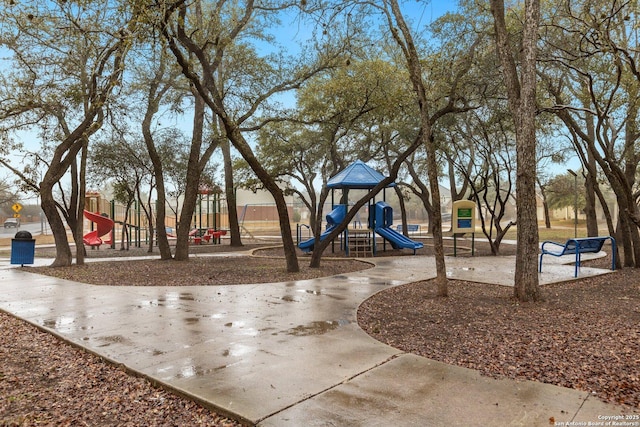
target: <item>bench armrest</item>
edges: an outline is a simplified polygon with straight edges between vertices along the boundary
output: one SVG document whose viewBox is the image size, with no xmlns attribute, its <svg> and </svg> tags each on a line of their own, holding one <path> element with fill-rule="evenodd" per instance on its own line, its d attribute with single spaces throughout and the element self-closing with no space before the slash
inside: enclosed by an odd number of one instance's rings
<svg viewBox="0 0 640 427">
<path fill-rule="evenodd" d="M 551 241 L 544 241 L 541 247 L 541 251 L 544 255 L 544 253 L 551 254 L 561 254 L 564 252 L 566 245 Z M 544 248 L 548 245 L 552 245 L 552 249 L 546 249 Z"/>
</svg>

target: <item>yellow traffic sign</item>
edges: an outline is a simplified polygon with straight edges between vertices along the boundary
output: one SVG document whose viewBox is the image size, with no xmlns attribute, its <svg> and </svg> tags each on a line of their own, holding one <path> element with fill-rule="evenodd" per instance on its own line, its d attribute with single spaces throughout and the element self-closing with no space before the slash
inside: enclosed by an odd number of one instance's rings
<svg viewBox="0 0 640 427">
<path fill-rule="evenodd" d="M 13 216 L 15 218 L 19 218 L 22 216 L 18 213 L 14 213 Z"/>
<path fill-rule="evenodd" d="M 22 205 L 18 203 L 14 203 L 12 206 L 12 210 L 16 213 L 18 213 L 22 210 L 23 206 Z"/>
</svg>

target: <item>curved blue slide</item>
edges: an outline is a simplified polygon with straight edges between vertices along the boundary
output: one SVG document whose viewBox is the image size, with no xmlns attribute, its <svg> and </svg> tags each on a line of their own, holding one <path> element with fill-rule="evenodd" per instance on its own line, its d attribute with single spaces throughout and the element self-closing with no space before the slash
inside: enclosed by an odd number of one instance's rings
<svg viewBox="0 0 640 427">
<path fill-rule="evenodd" d="M 390 205 L 383 201 L 378 201 L 375 206 L 375 215 L 374 232 L 378 234 L 385 239 L 389 241 L 394 249 L 408 248 L 413 250 L 415 255 L 417 249 L 423 248 L 424 244 L 421 242 L 413 241 L 402 234 L 390 228 L 393 222 L 393 211 Z"/>
<path fill-rule="evenodd" d="M 424 244 L 410 239 L 394 230 L 388 227 L 380 227 L 373 230 L 385 239 L 389 241 L 394 249 L 398 249 L 403 248 L 413 249 L 414 253 L 418 249 L 423 248 Z"/>
<path fill-rule="evenodd" d="M 347 209 L 347 205 L 338 205 L 330 212 L 326 216 L 327 228 L 320 236 L 320 241 L 324 240 L 338 224 L 342 223 L 346 215 Z M 297 246 L 306 253 L 312 251 L 315 243 L 315 238 L 311 238 L 311 239 L 301 242 Z"/>
</svg>

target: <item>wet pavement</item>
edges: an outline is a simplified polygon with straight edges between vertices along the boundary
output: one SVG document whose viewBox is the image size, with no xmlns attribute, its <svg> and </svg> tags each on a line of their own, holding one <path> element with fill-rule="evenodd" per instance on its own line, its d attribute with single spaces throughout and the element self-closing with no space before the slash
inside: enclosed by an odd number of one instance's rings
<svg viewBox="0 0 640 427">
<path fill-rule="evenodd" d="M 429 425 L 434 426 L 549 425 L 551 420 L 564 423 L 571 421 L 599 422 L 598 417 L 618 414 L 621 409 L 600 402 L 585 392 L 534 382 L 490 379 L 468 369 L 447 365 L 403 352 L 376 341 L 358 327 L 355 313 L 359 304 L 374 293 L 393 286 L 436 276 L 433 258 L 408 256 L 374 259 L 374 269 L 321 279 L 256 285 L 169 287 L 100 287 L 31 274 L 0 259 L 0 308 L 43 328 L 60 337 L 249 424 L 268 426 L 298 425 Z M 449 277 L 512 286 L 515 257 L 469 258 L 446 258 Z M 560 265 L 566 259 L 545 260 L 541 284 L 573 279 L 573 266 Z M 580 277 L 605 273 L 609 271 L 582 267 Z"/>
</svg>

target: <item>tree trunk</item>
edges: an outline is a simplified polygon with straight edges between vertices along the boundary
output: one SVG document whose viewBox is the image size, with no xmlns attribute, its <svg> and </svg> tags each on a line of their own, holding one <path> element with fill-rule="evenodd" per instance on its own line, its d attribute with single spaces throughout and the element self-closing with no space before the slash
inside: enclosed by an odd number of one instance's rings
<svg viewBox="0 0 640 427">
<path fill-rule="evenodd" d="M 538 234 L 535 183 L 536 173 L 536 141 L 535 128 L 536 106 L 536 47 L 540 9 L 539 0 L 526 0 L 521 56 L 521 78 L 519 78 L 507 31 L 505 20 L 504 0 L 491 0 L 491 11 L 494 17 L 496 36 L 496 45 L 507 90 L 509 105 L 516 129 L 516 159 L 517 170 L 516 193 L 517 215 L 517 244 L 514 295 L 519 301 L 539 301 L 542 297 L 539 287 L 538 271 Z"/>
<path fill-rule="evenodd" d="M 153 171 L 156 182 L 156 191 L 157 195 L 156 208 L 156 236 L 161 260 L 167 260 L 172 259 L 171 249 L 168 240 L 166 230 L 166 194 L 163 171 L 162 161 L 158 152 L 156 149 L 151 130 L 151 123 L 154 115 L 157 110 L 157 105 L 153 100 L 152 96 L 150 93 L 146 112 L 141 126 L 142 130 L 143 138 L 153 166 Z"/>
<path fill-rule="evenodd" d="M 157 195 L 158 195 L 156 203 L 156 236 L 161 260 L 167 260 L 172 259 L 171 249 L 168 240 L 166 229 L 166 195 L 164 181 L 162 177 L 162 167 L 158 167 L 154 161 L 154 171 L 157 183 Z"/>
<path fill-rule="evenodd" d="M 50 266 L 55 267 L 70 266 L 72 263 L 72 255 L 68 240 L 65 226 L 58 212 L 56 204 L 53 197 L 52 188 L 54 183 L 48 182 L 45 174 L 45 180 L 40 183 L 41 207 L 46 217 L 51 229 L 54 239 L 56 250 L 56 257 Z"/>
<path fill-rule="evenodd" d="M 515 280 L 515 297 L 520 301 L 537 301 L 542 299 L 538 284 L 538 234 L 535 195 L 535 179 L 531 179 L 535 174 L 535 149 L 529 149 L 522 147 L 518 152 L 518 178 L 516 183 L 517 223 L 517 246 Z M 535 128 L 531 122 L 530 136 L 535 142 Z"/>
<path fill-rule="evenodd" d="M 140 186 L 136 186 L 136 191 L 137 197 L 140 202 L 140 205 L 144 212 L 147 223 L 147 227 L 149 231 L 149 244 L 147 252 L 152 254 L 155 240 L 154 223 L 152 203 L 151 196 L 151 191 L 148 195 L 146 204 L 141 202 L 142 198 L 140 192 Z"/>
<path fill-rule="evenodd" d="M 546 198 L 543 202 L 543 207 L 545 224 L 545 228 L 550 229 L 551 227 L 550 214 L 548 202 L 547 203 Z"/>
<path fill-rule="evenodd" d="M 604 213 L 605 218 L 607 225 L 607 229 L 610 235 L 613 236 L 615 235 L 615 227 L 613 222 L 613 218 L 606 200 L 598 184 L 594 187 L 595 193 L 599 201 Z"/>
<path fill-rule="evenodd" d="M 56 246 L 56 257 L 52 265 L 53 267 L 64 266 L 68 266 L 72 264 L 72 255 L 68 240 L 66 228 L 59 211 L 53 193 L 53 188 L 76 160 L 76 157 L 82 148 L 85 141 L 87 141 L 86 134 L 92 134 L 92 122 L 93 116 L 85 117 L 85 121 L 77 128 L 55 149 L 53 157 L 40 185 L 41 207 L 50 225 Z M 76 229 L 72 227 L 72 232 L 77 234 Z M 80 246 L 84 251 L 84 245 Z M 97 125 L 94 129 L 98 129 Z"/>
<path fill-rule="evenodd" d="M 314 238 L 319 241 L 322 230 L 322 221 L 324 210 L 324 206 L 329 194 L 329 189 L 324 182 L 319 197 L 314 206 L 314 211 L 312 216 L 310 219 L 310 225 Z"/>
<path fill-rule="evenodd" d="M 188 184 L 194 180 L 193 176 L 192 178 L 187 178 L 187 184 L 184 195 L 184 200 L 180 214 L 177 230 L 177 238 L 174 258 L 179 261 L 186 261 L 189 257 L 189 234 L 194 213 L 198 198 L 198 185 Z"/>
<path fill-rule="evenodd" d="M 323 199 L 322 193 L 327 191 L 323 184 L 320 197 L 317 197 L 314 190 L 309 192 L 314 194 L 308 194 L 309 199 L 309 203 L 304 202 L 309 211 L 309 226 L 312 231 L 316 229 L 315 228 L 319 218 L 319 211 L 321 215 L 321 213 L 318 208 L 319 204 L 319 199 Z M 304 196 L 301 195 L 300 198 L 304 200 Z"/>
<path fill-rule="evenodd" d="M 238 217 L 237 204 L 233 171 L 232 160 L 230 150 L 230 141 L 226 138 L 221 144 L 221 149 L 223 154 L 224 168 L 225 188 L 229 221 L 230 235 L 230 247 L 243 247 Z"/>
<path fill-rule="evenodd" d="M 275 201 L 278 213 L 280 229 L 283 242 L 287 271 L 291 273 L 300 271 L 296 251 L 296 247 L 292 236 L 287 204 L 283 193 L 274 180 L 255 157 L 249 145 L 237 127 L 227 117 L 221 118 L 225 126 L 226 133 L 232 143 L 252 169 L 260 181 L 264 184 L 266 189 L 270 192 Z"/>
<path fill-rule="evenodd" d="M 421 134 L 420 132 L 421 143 L 425 146 L 427 155 L 427 166 L 430 190 L 432 199 L 433 215 L 430 219 L 430 229 L 432 233 L 436 266 L 436 283 L 438 296 L 444 297 L 448 295 L 448 283 L 446 275 L 446 269 L 442 231 L 442 221 L 437 159 L 436 154 L 437 148 L 432 131 L 432 120 L 429 114 L 429 103 L 427 99 L 426 90 L 423 80 L 423 71 L 420 59 L 410 30 L 404 19 L 397 0 L 390 0 L 393 15 L 400 31 L 391 31 L 398 44 L 402 46 L 410 78 L 417 100 L 420 111 Z M 397 175 L 397 168 L 395 174 Z"/>
<path fill-rule="evenodd" d="M 409 238 L 409 234 L 407 224 L 407 217 L 406 206 L 402 192 L 400 188 L 396 185 L 394 189 L 399 201 L 401 216 L 401 223 L 403 227 L 403 235 Z"/>
<path fill-rule="evenodd" d="M 438 170 L 436 154 L 436 145 L 429 126 L 424 131 L 424 137 L 427 148 L 427 164 L 429 181 L 432 198 L 431 204 L 433 209 L 433 214 L 430 218 L 430 228 L 433 240 L 436 265 L 436 277 L 437 295 L 441 297 L 448 297 L 448 282 L 446 274 L 446 267 L 444 255 L 444 247 L 442 229 L 441 203 L 438 178 Z M 423 127 L 428 124 L 423 121 Z"/>
<path fill-rule="evenodd" d="M 633 247 L 634 267 L 640 267 L 640 232 L 634 220 L 638 215 L 638 206 L 637 202 L 638 198 L 634 195 L 638 166 L 640 162 L 640 153 L 636 148 L 639 141 L 638 118 L 639 107 L 637 100 L 639 96 L 640 86 L 636 84 L 629 91 L 627 119 L 625 122 L 625 142 L 624 157 L 626 184 L 628 204 L 628 210 L 624 211 L 629 228 L 630 237 Z M 640 84 L 640 75 L 637 76 Z"/>
<path fill-rule="evenodd" d="M 175 253 L 175 260 L 184 261 L 188 260 L 189 254 L 189 234 L 192 220 L 198 200 L 201 173 L 204 168 L 206 159 L 201 159 L 201 150 L 203 143 L 203 137 L 205 113 L 205 103 L 201 96 L 193 89 L 194 103 L 194 108 L 193 131 L 189 156 L 187 167 L 186 184 L 183 204 L 180 213 L 180 218 L 177 233 L 177 237 Z"/>
<path fill-rule="evenodd" d="M 86 184 L 86 166 L 88 146 L 88 141 L 84 138 L 80 152 L 80 164 L 79 168 L 75 159 L 71 165 L 71 180 L 72 186 L 69 206 L 67 212 L 67 221 L 68 225 L 72 231 L 72 236 L 75 243 L 76 261 L 76 265 L 84 265 L 85 261 L 86 250 L 83 239 L 83 233 L 84 215 L 83 215 Z"/>
<path fill-rule="evenodd" d="M 543 200 L 543 209 L 545 225 L 545 228 L 550 229 L 551 227 L 550 215 L 548 202 L 547 198 L 546 189 L 545 185 L 539 183 L 538 186 L 540 189 L 541 196 Z"/>
<path fill-rule="evenodd" d="M 121 245 L 120 250 L 122 251 L 130 249 L 130 237 L 127 225 L 129 220 L 130 212 L 131 207 L 134 201 L 133 199 L 129 199 L 126 204 L 125 213 L 123 220 L 121 235 Z"/>
<path fill-rule="evenodd" d="M 586 218 L 587 234 L 588 237 L 594 237 L 599 235 L 599 231 L 596 208 L 596 195 L 595 193 L 596 177 L 590 173 L 586 173 L 585 176 L 585 210 L 584 208 Z"/>
</svg>

